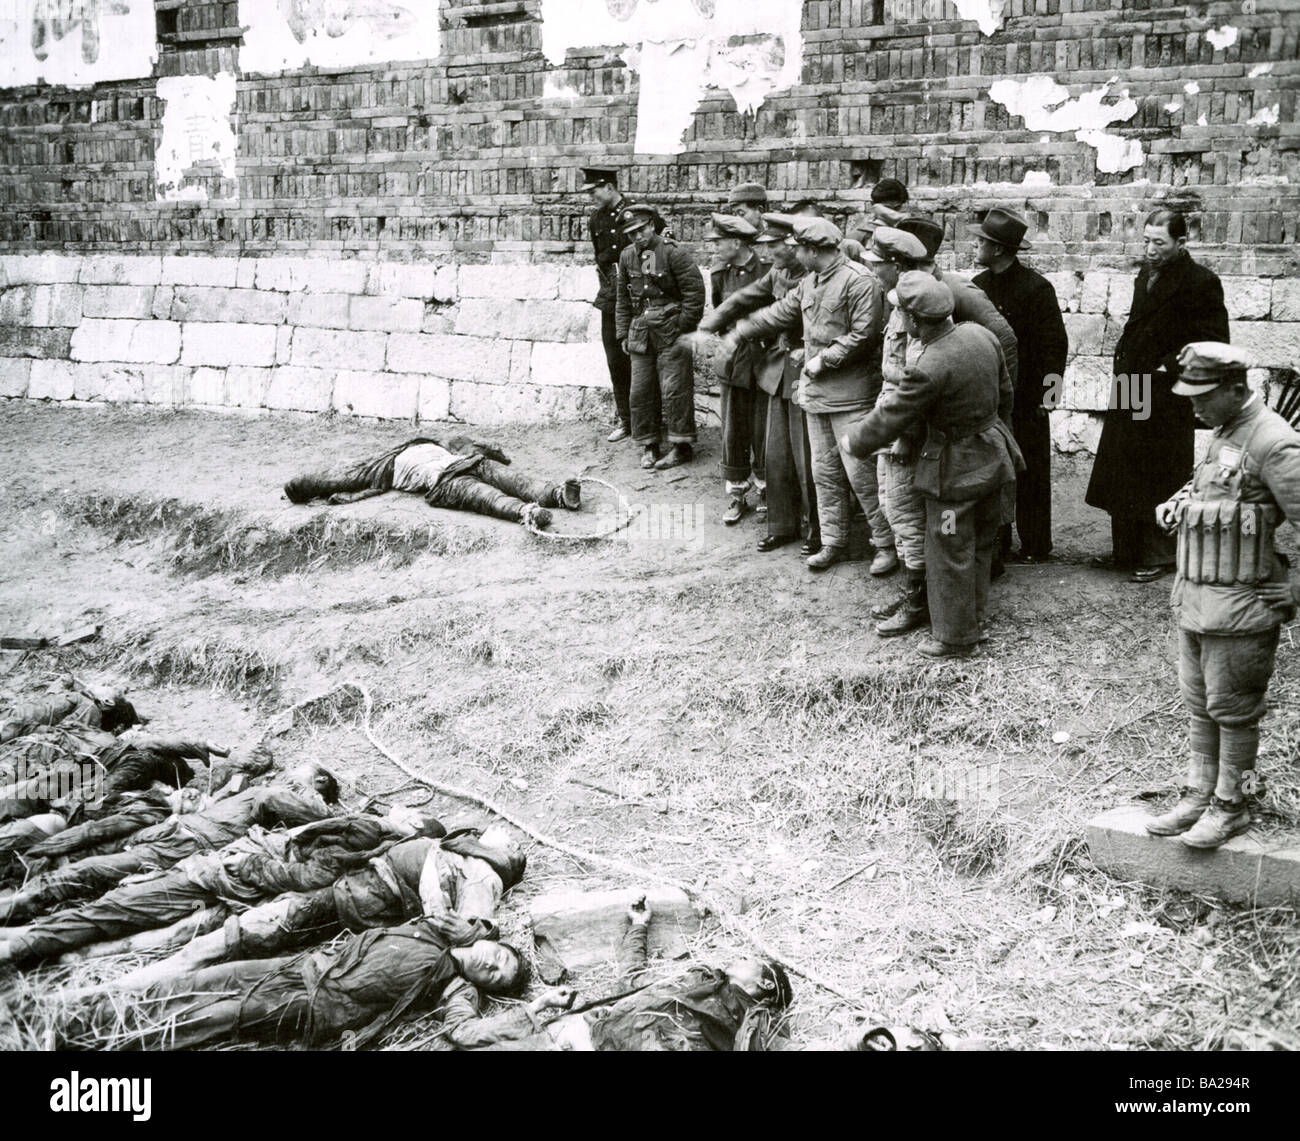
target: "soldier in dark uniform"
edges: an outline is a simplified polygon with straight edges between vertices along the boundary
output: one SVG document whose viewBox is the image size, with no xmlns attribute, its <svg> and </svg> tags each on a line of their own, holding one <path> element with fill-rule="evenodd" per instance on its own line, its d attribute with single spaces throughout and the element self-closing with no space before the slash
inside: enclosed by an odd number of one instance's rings
<svg viewBox="0 0 1300 1141">
<path fill-rule="evenodd" d="M 631 418 L 633 439 L 643 447 L 642 467 L 666 469 L 691 460 L 695 438 L 693 356 L 679 342 L 680 335 L 695 331 L 704 310 L 704 281 L 693 258 L 673 240 L 656 232 L 656 223 L 662 221 L 653 207 L 633 205 L 621 215 L 621 229 L 633 243 L 620 254 L 616 299 L 616 333 L 632 359 Z M 659 446 L 664 429 L 672 449 L 660 459 Z"/>
<path fill-rule="evenodd" d="M 617 336 L 615 315 L 617 269 L 619 256 L 629 243 L 617 221 L 626 204 L 625 199 L 618 189 L 615 170 L 600 168 L 583 168 L 583 191 L 588 192 L 595 207 L 587 220 L 594 251 L 600 286 L 593 304 L 602 313 L 602 339 L 611 381 L 618 423 L 608 437 L 609 442 L 621 441 L 631 435 L 630 393 L 632 365 Z"/>
<path fill-rule="evenodd" d="M 764 460 L 768 395 L 757 382 L 765 352 L 764 344 L 742 342 L 729 354 L 721 355 L 715 362 L 721 390 L 722 452 L 722 471 L 729 502 L 722 521 L 729 526 L 739 522 L 750 507 L 747 495 L 752 485 L 761 498 L 765 488 Z M 715 265 L 710 274 L 711 300 L 716 308 L 732 294 L 762 278 L 770 268 L 755 254 L 754 243 L 759 231 L 741 217 L 714 213 L 707 239 L 715 244 Z"/>
<path fill-rule="evenodd" d="M 1172 396 L 1171 385 L 1178 353 L 1185 344 L 1200 341 L 1229 341 L 1229 326 L 1221 282 L 1213 272 L 1193 261 L 1186 249 L 1186 222 L 1183 214 L 1161 207 L 1147 217 L 1144 233 L 1145 264 L 1137 275 L 1129 317 L 1114 354 L 1115 381 L 1085 501 L 1110 513 L 1113 566 L 1133 569 L 1132 581 L 1151 582 L 1168 572 L 1175 564 L 1174 542 L 1155 525 L 1154 507 L 1175 491 L 1194 465 L 1194 415 L 1188 403 Z"/>
<path fill-rule="evenodd" d="M 1214 430 L 1206 453 L 1189 483 L 1155 510 L 1158 525 L 1176 536 L 1177 573 L 1172 598 L 1179 629 L 1179 683 L 1190 717 L 1190 756 L 1186 787 L 1174 809 L 1149 821 L 1146 830 L 1157 835 L 1178 835 L 1192 848 L 1214 848 L 1251 826 L 1249 798 L 1255 791 L 1259 729 L 1282 624 L 1296 616 L 1295 599 L 1285 560 L 1274 551 L 1274 530 L 1283 520 L 1300 521 L 1300 434 L 1247 386 L 1247 359 L 1239 348 L 1211 341 L 1184 345 L 1176 361 L 1180 376 L 1170 392 L 1189 399 L 1194 413 Z"/>
<path fill-rule="evenodd" d="M 926 498 L 925 554 L 926 582 L 933 636 L 918 648 L 930 657 L 966 657 L 986 638 L 983 627 L 992 560 L 1001 521 L 1003 487 L 1015 479 L 1017 450 L 1005 420 L 1012 410 L 1012 382 L 996 335 L 971 321 L 953 325 L 953 292 L 929 273 L 915 271 L 902 274 L 888 299 L 902 315 L 908 335 L 924 347 L 897 387 L 883 392 L 870 413 L 841 432 L 840 447 L 854 456 L 868 456 L 918 422 L 925 423 L 927 435 L 916 464 L 915 486 Z"/>
<path fill-rule="evenodd" d="M 762 344 L 762 357 L 757 374 L 757 385 L 767 396 L 768 418 L 766 427 L 765 460 L 768 505 L 767 530 L 757 547 L 762 552 L 770 552 L 806 534 L 805 555 L 813 555 L 821 548 L 815 488 L 811 478 L 811 456 L 803 409 L 792 400 L 802 367 L 802 339 L 799 330 L 788 330 Z M 805 271 L 797 258 L 796 247 L 785 244 L 785 239 L 793 235 L 794 216 L 769 212 L 764 215 L 765 230 L 755 241 L 772 249 L 772 269 L 759 280 L 732 293 L 700 323 L 700 333 L 726 333 L 742 316 L 775 303 L 797 286 Z"/>
<path fill-rule="evenodd" d="M 1048 410 L 1044 405 L 1044 378 L 1063 376 L 1068 352 L 1068 338 L 1055 289 L 1045 277 L 1019 262 L 1017 251 L 1029 248 L 1024 239 L 1028 223 L 1011 211 L 996 208 L 989 211 L 976 233 L 976 263 L 987 268 L 973 278 L 1014 330 L 1018 351 L 1018 373 L 1012 427 L 1027 467 L 1017 481 L 1016 526 L 1020 539 L 1018 561 L 1034 563 L 1046 561 L 1051 553 L 1051 448 Z M 1003 528 L 1002 557 L 1010 556 L 1011 526 Z"/>
</svg>

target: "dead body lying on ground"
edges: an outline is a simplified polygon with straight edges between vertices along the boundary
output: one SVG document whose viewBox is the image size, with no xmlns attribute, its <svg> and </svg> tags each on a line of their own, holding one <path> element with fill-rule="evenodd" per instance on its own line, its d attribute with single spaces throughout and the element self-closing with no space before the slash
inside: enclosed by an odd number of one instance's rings
<svg viewBox="0 0 1300 1141">
<path fill-rule="evenodd" d="M 495 914 L 502 895 L 522 879 L 527 861 L 502 825 L 481 832 L 464 828 L 438 840 L 429 827 L 422 836 L 400 841 L 329 884 L 313 890 L 287 892 L 270 901 L 232 915 L 222 928 L 189 940 L 178 953 L 103 984 L 94 991 L 132 991 L 170 982 L 181 975 L 222 961 L 267 957 L 334 937 L 341 931 L 356 932 L 395 925 L 422 916 L 453 914 L 469 921 L 482 921 L 489 936 L 495 937 Z M 89 991 L 67 994 L 68 998 L 84 996 Z"/>
<path fill-rule="evenodd" d="M 782 1017 L 793 996 L 785 970 L 778 963 L 742 957 L 720 968 L 696 964 L 670 979 L 638 986 L 647 965 L 648 934 L 652 913 L 643 898 L 628 910 L 628 924 L 617 950 L 621 984 L 626 990 L 543 1022 L 545 1016 L 572 1000 L 572 993 L 562 990 L 545 994 L 528 1005 L 488 1018 L 474 1018 L 476 1012 L 450 994 L 444 1019 L 449 1042 L 462 1049 L 610 1051 L 724 1051 L 773 1049 L 783 1034 Z"/>
<path fill-rule="evenodd" d="M 285 484 L 285 495 L 296 504 L 324 498 L 331 504 L 351 502 L 394 490 L 422 494 L 431 507 L 469 511 L 542 527 L 548 526 L 552 518 L 549 507 L 577 511 L 580 506 L 580 484 L 576 479 L 552 485 L 506 469 L 511 461 L 496 445 L 460 437 L 418 437 L 376 457 L 339 467 L 296 477 Z"/>
<path fill-rule="evenodd" d="M 56 684 L 43 696 L 27 700 L 14 700 L 0 704 L 0 745 L 41 728 L 61 725 L 82 726 L 115 734 L 133 725 L 141 723 L 141 719 L 123 693 L 110 687 L 87 684 L 69 676 Z"/>
<path fill-rule="evenodd" d="M 329 947 L 290 957 L 225 963 L 181 975 L 170 983 L 124 1000 L 109 994 L 63 1014 L 56 1045 L 74 1049 L 172 1049 L 249 1040 L 324 1045 L 341 1039 L 351 1049 L 368 1045 L 401 1019 L 433 1009 L 455 992 L 458 1009 L 477 1011 L 479 993 L 514 994 L 527 984 L 527 968 L 517 949 L 486 938 L 486 925 L 450 916 L 417 919 L 401 926 L 345 935 Z"/>
<path fill-rule="evenodd" d="M 131 874 L 170 867 L 191 854 L 220 848 L 246 833 L 253 825 L 295 827 L 336 814 L 338 783 L 326 770 L 312 764 L 287 775 L 284 783 L 253 787 L 211 804 L 202 811 L 169 818 L 135 833 L 129 845 L 119 852 L 88 857 L 28 880 L 20 889 L 10 892 L 0 891 L 0 923 L 14 923 L 43 912 L 62 902 L 99 895 Z M 41 850 L 39 844 L 29 852 Z"/>
</svg>

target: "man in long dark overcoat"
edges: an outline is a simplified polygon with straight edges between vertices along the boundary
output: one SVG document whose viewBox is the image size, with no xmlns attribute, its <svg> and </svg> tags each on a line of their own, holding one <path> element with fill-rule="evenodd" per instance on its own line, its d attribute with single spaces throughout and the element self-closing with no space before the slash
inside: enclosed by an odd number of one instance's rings
<svg viewBox="0 0 1300 1141">
<path fill-rule="evenodd" d="M 1172 570 L 1175 559 L 1173 539 L 1157 526 L 1155 507 L 1171 497 L 1190 477 L 1193 465 L 1195 419 L 1188 402 L 1172 394 L 1178 354 L 1187 343 L 1202 341 L 1228 342 L 1229 326 L 1221 282 L 1211 270 L 1195 262 L 1186 250 L 1186 219 L 1180 212 L 1161 207 L 1147 216 L 1144 232 L 1144 264 L 1137 276 L 1129 317 L 1115 351 L 1112 393 L 1085 502 L 1111 515 L 1113 565 L 1134 571 L 1133 581 L 1151 582 Z"/>
</svg>

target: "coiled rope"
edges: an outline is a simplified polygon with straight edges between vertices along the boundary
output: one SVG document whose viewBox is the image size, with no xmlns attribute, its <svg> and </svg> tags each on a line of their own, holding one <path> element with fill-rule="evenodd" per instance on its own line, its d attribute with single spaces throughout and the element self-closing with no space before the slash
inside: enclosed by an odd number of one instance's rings
<svg viewBox="0 0 1300 1141">
<path fill-rule="evenodd" d="M 605 530 L 591 534 L 572 534 L 551 532 L 538 527 L 531 514 L 522 522 L 526 529 L 540 538 L 559 542 L 593 542 L 608 538 L 630 526 L 642 511 L 642 506 L 631 507 L 624 496 L 617 487 L 597 477 L 585 476 L 578 479 L 579 484 L 594 484 L 609 489 L 616 497 L 620 512 L 624 518 Z"/>
</svg>

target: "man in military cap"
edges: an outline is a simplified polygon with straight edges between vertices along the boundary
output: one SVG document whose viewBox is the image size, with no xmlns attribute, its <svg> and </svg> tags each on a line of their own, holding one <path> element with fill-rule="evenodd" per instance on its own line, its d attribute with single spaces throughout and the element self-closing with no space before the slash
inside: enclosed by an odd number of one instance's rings
<svg viewBox="0 0 1300 1141">
<path fill-rule="evenodd" d="M 1030 247 L 1024 239 L 1028 223 L 1014 212 L 994 207 L 975 231 L 977 264 L 986 268 L 973 279 L 1015 331 L 1018 353 L 1018 373 L 1012 427 L 1027 467 L 1017 481 L 1015 523 L 1020 539 L 1019 561 L 1034 563 L 1046 561 L 1052 550 L 1049 410 L 1044 404 L 1045 379 L 1063 377 L 1068 351 L 1068 338 L 1055 289 L 1045 277 L 1021 263 L 1016 253 Z M 1011 526 L 1003 528 L 1001 557 L 1010 556 Z"/>
<path fill-rule="evenodd" d="M 750 507 L 747 495 L 752 485 L 761 504 L 765 493 L 764 461 L 768 395 L 757 383 L 766 347 L 757 343 L 739 343 L 731 354 L 723 354 L 715 361 L 721 389 L 722 471 L 729 502 L 722 521 L 729 526 L 738 523 Z M 706 239 L 715 245 L 715 266 L 710 275 L 712 305 L 720 306 L 730 295 L 762 278 L 770 269 L 753 251 L 758 230 L 741 217 L 715 213 Z"/>
<path fill-rule="evenodd" d="M 616 171 L 604 168 L 583 168 L 584 181 L 581 190 L 587 192 L 595 207 L 588 217 L 589 232 L 594 249 L 600 288 L 593 303 L 602 315 L 602 339 L 613 392 L 618 423 L 607 438 L 611 443 L 627 438 L 631 431 L 630 394 L 632 364 L 617 335 L 615 316 L 618 257 L 629 242 L 617 219 L 627 203 L 618 188 Z"/>
<path fill-rule="evenodd" d="M 867 246 L 870 242 L 872 233 L 878 225 L 894 227 L 905 217 L 904 209 L 910 199 L 906 186 L 896 179 L 887 178 L 881 180 L 872 188 L 870 209 L 853 217 L 846 228 L 846 237 Z"/>
<path fill-rule="evenodd" d="M 799 330 L 791 329 L 765 342 L 757 374 L 757 386 L 768 396 L 765 456 L 768 510 L 766 534 L 758 542 L 760 552 L 770 552 L 806 534 L 805 556 L 821 549 L 815 490 L 810 477 L 811 457 L 803 411 L 792 399 L 801 371 L 803 352 Z M 743 315 L 776 303 L 798 285 L 805 272 L 794 247 L 784 241 L 793 234 L 794 216 L 772 212 L 764 215 L 764 231 L 754 240 L 772 250 L 772 267 L 760 280 L 731 292 L 724 301 L 701 321 L 699 332 L 687 338 L 691 343 L 703 333 L 726 333 Z"/>
<path fill-rule="evenodd" d="M 1132 571 L 1131 582 L 1151 582 L 1175 567 L 1173 541 L 1154 524 L 1153 508 L 1174 491 L 1194 463 L 1194 417 L 1190 406 L 1171 392 L 1178 353 L 1188 342 L 1229 341 L 1229 323 L 1221 281 L 1210 269 L 1195 262 L 1186 251 L 1186 218 L 1181 212 L 1163 206 L 1148 214 L 1144 230 L 1144 264 L 1137 276 L 1128 318 L 1114 353 L 1114 383 L 1086 495 L 1086 503 L 1110 514 L 1113 558 L 1095 563 Z"/>
<path fill-rule="evenodd" d="M 1002 488 L 1016 477 L 1015 444 L 1005 420 L 1011 413 L 1012 383 L 996 336 L 972 322 L 953 323 L 954 300 L 950 289 L 926 272 L 902 274 L 888 300 L 901 314 L 909 337 L 921 343 L 921 352 L 896 387 L 884 393 L 870 414 L 843 428 L 839 446 L 849 455 L 868 456 L 918 422 L 924 422 L 927 433 L 913 482 L 926 499 L 925 570 L 933 635 L 919 650 L 930 657 L 966 657 L 986 638 L 983 627 L 991 565 L 1001 518 Z"/>
<path fill-rule="evenodd" d="M 1246 379 L 1247 358 L 1239 348 L 1208 340 L 1186 344 L 1177 356 L 1178 377 L 1170 391 L 1189 400 L 1194 413 L 1214 430 L 1206 453 L 1190 480 L 1174 497 L 1155 508 L 1157 524 L 1176 537 L 1176 577 L 1171 598 L 1179 630 L 1179 684 L 1190 717 L 1189 768 L 1182 796 L 1172 810 L 1147 822 L 1147 830 L 1156 835 L 1178 835 L 1192 848 L 1214 848 L 1251 826 L 1249 798 L 1255 791 L 1259 730 L 1282 624 L 1296 616 L 1296 601 L 1284 558 L 1274 550 L 1274 532 L 1283 519 L 1300 521 L 1300 434 L 1250 389 Z"/>
<path fill-rule="evenodd" d="M 883 636 L 898 636 L 929 622 L 924 557 L 925 499 L 913 486 L 914 464 L 921 439 L 918 426 L 892 443 L 881 463 L 880 481 L 886 513 L 907 572 L 900 597 L 872 608 L 871 615 L 880 620 L 875 630 Z M 894 289 L 901 273 L 916 270 L 928 273 L 948 286 L 954 300 L 953 322 L 972 321 L 989 329 L 998 339 L 1014 385 L 1016 378 L 1016 339 L 1013 331 L 982 291 L 963 279 L 938 270 L 933 261 L 943 241 L 943 227 L 929 218 L 905 218 L 897 227 L 877 226 L 865 258 L 886 291 Z M 885 329 L 882 368 L 885 387 L 897 384 L 922 348 L 908 334 L 901 313 L 890 313 Z M 1014 488 L 1008 488 L 1004 514 L 1013 518 Z M 1001 574 L 1000 560 L 995 557 L 993 575 Z"/>
<path fill-rule="evenodd" d="M 847 260 L 841 249 L 842 233 L 824 218 L 796 218 L 791 241 L 806 271 L 798 286 L 774 304 L 738 322 L 732 335 L 740 339 L 759 339 L 803 327 L 805 357 L 794 400 L 802 406 L 807 420 L 822 542 L 821 549 L 806 561 L 810 570 L 823 571 L 848 557 L 851 488 L 867 510 L 874 484 L 865 461 L 841 451 L 836 438 L 854 418 L 871 408 L 880 389 L 880 359 L 883 310 L 880 286 L 868 271 Z"/>
<path fill-rule="evenodd" d="M 681 335 L 696 330 L 704 309 L 704 281 L 693 258 L 673 240 L 657 232 L 655 224 L 663 221 L 651 206 L 631 206 L 620 217 L 621 230 L 632 242 L 620 255 L 616 297 L 616 333 L 631 357 L 632 379 L 630 404 L 633 439 L 643 448 L 642 467 L 665 469 L 690 461 L 696 436 L 692 354 L 678 342 Z M 665 430 L 671 446 L 668 454 L 660 458 L 661 435 Z"/>
</svg>

